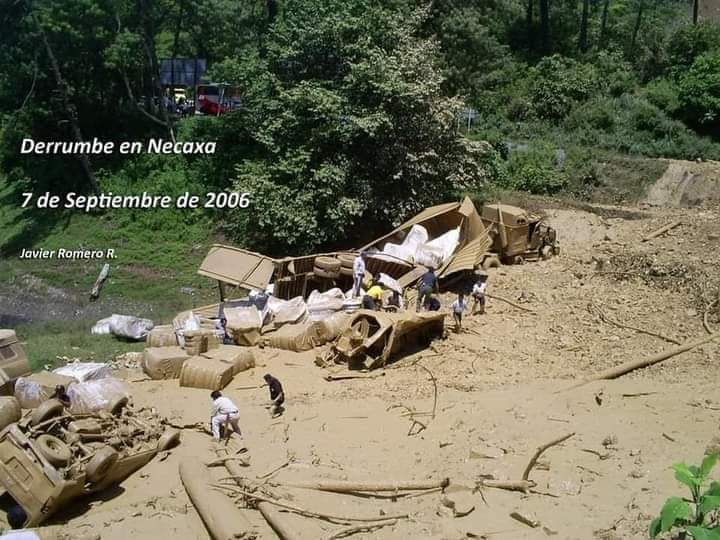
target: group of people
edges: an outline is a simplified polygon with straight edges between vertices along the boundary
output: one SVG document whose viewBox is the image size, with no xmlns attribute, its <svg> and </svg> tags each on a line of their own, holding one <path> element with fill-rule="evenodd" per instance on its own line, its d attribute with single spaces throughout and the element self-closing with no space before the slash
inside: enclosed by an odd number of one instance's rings
<svg viewBox="0 0 720 540">
<path fill-rule="evenodd" d="M 481 270 L 476 270 L 473 275 L 473 279 L 470 286 L 464 286 L 451 306 L 455 323 L 455 329 L 458 333 L 462 331 L 462 316 L 468 310 L 467 295 L 471 296 L 473 303 L 470 315 L 483 314 L 485 310 L 487 282 L 488 274 Z M 416 310 L 436 311 L 440 309 L 442 303 L 435 297 L 439 292 L 439 282 L 434 269 L 430 268 L 418 279 Z M 380 309 L 383 305 L 384 291 L 380 283 L 380 275 L 375 275 L 369 288 L 362 297 L 363 308 L 375 310 Z M 359 297 L 366 272 L 366 253 L 362 252 L 354 259 L 353 268 L 353 298 Z M 402 293 L 394 289 L 385 306 L 395 306 L 399 309 L 404 309 Z"/>
<path fill-rule="evenodd" d="M 230 428 L 241 437 L 242 435 L 239 425 L 240 412 L 238 407 L 230 398 L 223 396 L 219 389 L 211 392 L 211 401 L 212 399 L 210 426 L 213 437 L 215 441 L 220 441 L 227 429 Z M 284 409 L 285 395 L 281 382 L 275 377 L 268 373 L 264 375 L 265 385 L 269 387 L 270 401 L 267 407 L 272 418 L 282 415 Z"/>
</svg>

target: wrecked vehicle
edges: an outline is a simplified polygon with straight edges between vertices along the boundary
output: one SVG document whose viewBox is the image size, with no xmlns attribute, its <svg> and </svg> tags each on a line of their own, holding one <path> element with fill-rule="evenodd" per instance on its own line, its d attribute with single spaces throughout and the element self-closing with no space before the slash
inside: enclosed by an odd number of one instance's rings
<svg viewBox="0 0 720 540">
<path fill-rule="evenodd" d="M 492 239 L 491 251 L 497 254 L 502 262 L 506 264 L 521 264 L 526 261 L 532 261 L 540 259 L 548 259 L 555 255 L 559 255 L 560 250 L 555 229 L 547 225 L 546 218 L 542 215 L 530 213 L 518 207 L 502 204 L 489 204 L 482 207 L 482 220 Z"/>
<path fill-rule="evenodd" d="M 149 462 L 158 453 L 179 443 L 179 432 L 165 429 L 155 412 L 147 409 L 134 410 L 126 406 L 112 413 L 106 412 L 95 414 L 73 415 L 67 413 L 61 402 L 53 399 L 45 402 L 22 420 L 7 427 L 0 434 L 0 484 L 6 493 L 0 499 L 4 504 L 18 504 L 27 514 L 26 528 L 39 525 L 54 513 L 75 499 L 104 489 L 123 480 Z"/>
<path fill-rule="evenodd" d="M 388 361 L 402 352 L 410 352 L 415 348 L 426 348 L 434 338 L 443 336 L 445 313 L 431 312 L 410 312 L 396 313 L 361 310 L 351 316 L 344 330 L 331 348 L 331 354 L 335 356 L 335 361 L 347 363 L 350 369 L 373 369 L 384 366 Z"/>
<path fill-rule="evenodd" d="M 13 395 L 15 381 L 20 377 L 30 375 L 32 372 L 28 359 L 24 350 L 17 338 L 15 331 L 8 329 L 0 329 L 0 395 Z"/>
</svg>

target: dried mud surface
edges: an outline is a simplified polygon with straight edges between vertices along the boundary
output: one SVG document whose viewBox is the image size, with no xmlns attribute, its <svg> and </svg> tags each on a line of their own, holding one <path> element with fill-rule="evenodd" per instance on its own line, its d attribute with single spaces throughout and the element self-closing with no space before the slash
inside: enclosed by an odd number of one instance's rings
<svg viewBox="0 0 720 540">
<path fill-rule="evenodd" d="M 377 378 L 326 382 L 326 371 L 313 365 L 315 355 L 258 349 L 259 367 L 238 375 L 225 391 L 240 407 L 244 441 L 252 460 L 246 475 L 254 479 L 289 461 L 270 481 L 283 483 L 302 479 L 413 480 L 449 477 L 455 485 L 473 488 L 482 475 L 518 480 L 536 447 L 571 431 L 575 436 L 544 453 L 531 475 L 541 493 L 527 494 L 485 488 L 480 492 L 455 488 L 449 496 L 460 506 L 475 507 L 467 517 L 453 517 L 436 493 L 411 498 L 370 499 L 291 488 L 283 489 L 296 505 L 331 513 L 376 516 L 409 512 L 411 518 L 374 532 L 357 533 L 353 538 L 520 539 L 641 539 L 667 496 L 683 494 L 669 466 L 679 461 L 698 463 L 709 440 L 718 433 L 720 344 L 714 342 L 612 381 L 596 382 L 567 391 L 569 386 L 590 374 L 630 360 L 637 360 L 675 346 L 669 340 L 683 341 L 706 335 L 702 322 L 706 307 L 719 296 L 720 214 L 717 208 L 652 208 L 644 206 L 604 213 L 545 208 L 562 241 L 562 255 L 552 260 L 490 271 L 489 290 L 537 311 L 533 315 L 489 299 L 487 314 L 466 319 L 466 333 L 435 342 L 432 348 L 399 360 Z M 209 538 L 180 481 L 177 466 L 190 455 L 209 462 L 217 450 L 206 434 L 186 429 L 181 445 L 162 461 L 156 459 L 103 499 L 88 501 L 55 519 L 79 534 L 93 532 L 107 539 Z M 175 422 L 208 422 L 209 391 L 179 388 L 176 381 L 133 383 L 135 404 L 154 406 Z M 251 389 L 268 370 L 284 382 L 288 398 L 285 416 L 272 420 L 265 409 L 266 389 Z M 324 538 L 340 526 L 285 513 L 284 517 L 301 538 Z M 415 361 L 430 369 L 437 381 L 437 415 L 417 417 L 427 428 L 416 435 L 407 435 L 412 425 L 403 407 L 430 413 L 435 395 L 430 377 Z M 260 538 L 276 538 L 257 512 L 249 513 L 253 532 Z M 678 218 L 683 224 L 655 240 L 640 242 L 644 235 Z M 509 517 L 513 511 L 535 516 L 541 525 L 533 529 Z M 668 338 L 664 339 L 619 327 L 607 320 L 645 329 Z M 720 329 L 718 305 L 707 313 L 710 327 Z M 227 474 L 224 468 L 211 469 L 217 479 Z"/>
</svg>

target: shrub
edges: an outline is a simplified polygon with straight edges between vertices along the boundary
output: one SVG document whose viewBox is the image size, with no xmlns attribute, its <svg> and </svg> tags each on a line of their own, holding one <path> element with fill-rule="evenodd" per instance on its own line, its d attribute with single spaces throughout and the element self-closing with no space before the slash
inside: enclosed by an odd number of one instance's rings
<svg viewBox="0 0 720 540">
<path fill-rule="evenodd" d="M 720 51 L 702 55 L 696 59 L 686 74 L 682 76 L 679 83 L 680 101 L 683 112 L 688 120 L 696 125 L 701 125 L 716 129 L 720 127 Z"/>
<path fill-rule="evenodd" d="M 598 77 L 597 71 L 592 65 L 580 63 L 574 60 L 558 55 L 554 55 L 542 59 L 536 66 L 531 69 L 529 80 L 529 93 L 536 115 L 541 118 L 550 119 L 562 119 L 568 114 L 575 103 L 585 101 L 597 89 Z"/>
</svg>

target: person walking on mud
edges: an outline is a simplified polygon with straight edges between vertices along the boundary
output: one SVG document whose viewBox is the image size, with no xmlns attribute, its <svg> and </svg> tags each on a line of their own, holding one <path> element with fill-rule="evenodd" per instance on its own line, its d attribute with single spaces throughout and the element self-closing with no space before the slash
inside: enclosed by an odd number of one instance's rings
<svg viewBox="0 0 720 540">
<path fill-rule="evenodd" d="M 462 333 L 462 317 L 463 313 L 467 308 L 467 303 L 465 300 L 463 293 L 459 293 L 457 299 L 453 302 L 451 306 L 455 323 L 455 333 Z"/>
<path fill-rule="evenodd" d="M 268 407 L 272 418 L 282 415 L 284 409 L 283 404 L 285 399 L 282 385 L 279 380 L 268 373 L 264 375 L 264 379 L 269 388 L 270 396 L 270 403 Z"/>
<path fill-rule="evenodd" d="M 215 390 L 211 394 L 212 403 L 211 412 L 211 430 L 214 440 L 219 442 L 221 439 L 221 428 L 228 429 L 228 425 L 231 426 L 234 432 L 241 436 L 242 434 L 238 423 L 239 419 L 239 409 L 229 398 L 222 396 L 220 391 Z"/>
<path fill-rule="evenodd" d="M 424 306 L 426 302 L 430 299 L 433 292 L 438 293 L 439 291 L 439 287 L 438 280 L 433 269 L 431 267 L 420 279 L 418 285 L 418 294 L 417 298 L 416 311 L 420 311 L 421 306 Z"/>
<path fill-rule="evenodd" d="M 366 256 L 365 252 L 361 252 L 354 260 L 353 265 L 353 298 L 360 296 L 360 291 L 366 270 L 365 260 Z"/>
<path fill-rule="evenodd" d="M 471 294 L 473 299 L 473 306 L 471 311 L 471 315 L 476 315 L 476 309 L 479 304 L 480 310 L 477 312 L 484 315 L 485 311 L 487 282 L 488 275 L 483 271 L 477 273 L 477 280 L 473 285 Z"/>
</svg>

